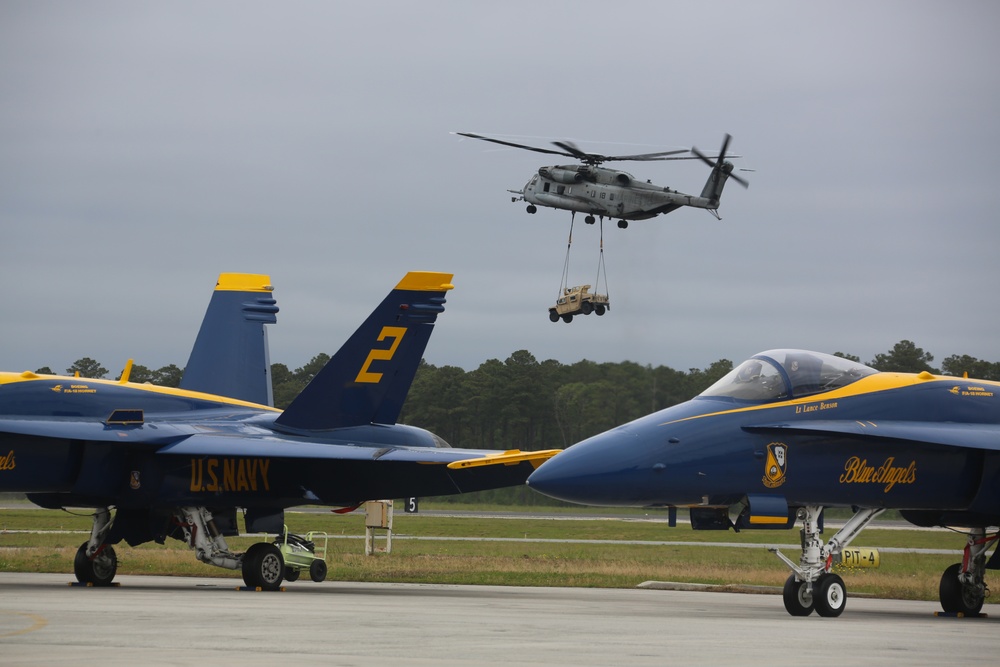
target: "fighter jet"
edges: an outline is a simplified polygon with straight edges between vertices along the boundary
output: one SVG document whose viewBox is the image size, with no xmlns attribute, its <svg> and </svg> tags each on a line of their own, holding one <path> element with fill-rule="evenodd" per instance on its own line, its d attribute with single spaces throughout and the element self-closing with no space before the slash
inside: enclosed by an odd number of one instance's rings
<svg viewBox="0 0 1000 667">
<path fill-rule="evenodd" d="M 747 360 L 693 400 L 662 410 L 575 444 L 540 467 L 527 479 L 530 487 L 555 498 L 587 505 L 689 508 L 694 529 L 788 528 L 801 521 L 802 554 L 797 562 L 775 551 L 791 571 L 783 590 L 784 606 L 791 615 L 839 616 L 846 606 L 847 590 L 842 578 L 830 570 L 844 549 L 872 519 L 887 509 L 896 509 L 914 525 L 960 527 L 967 533 L 964 559 L 946 569 L 940 581 L 940 602 L 946 613 L 978 614 L 988 593 L 984 577 L 985 569 L 1000 569 L 996 550 L 987 561 L 986 552 L 997 542 L 1000 523 L 1000 383 L 947 376 L 883 372 L 840 357 L 800 350 L 782 349 L 763 352 Z M 853 508 L 855 514 L 827 540 L 822 539 L 822 512 L 825 507 Z"/>
<path fill-rule="evenodd" d="M 309 504 L 351 509 L 368 500 L 452 494 L 521 484 L 538 464 L 556 453 L 454 449 L 430 431 L 395 423 L 451 284 L 452 274 L 412 271 L 405 276 L 284 412 L 271 407 L 265 324 L 275 323 L 277 310 L 269 277 L 257 274 L 221 275 L 179 389 L 129 382 L 131 361 L 119 381 L 29 373 L 0 373 L 0 491 L 26 492 L 31 501 L 45 508 L 94 508 L 92 535 L 77 550 L 73 568 L 80 583 L 110 586 L 119 566 L 113 544 L 163 543 L 167 536 L 185 541 L 204 563 L 241 571 L 247 587 L 277 590 L 287 573 L 280 548 L 273 542 L 257 542 L 244 553 L 232 552 L 224 538 L 238 534 L 237 509 L 243 510 L 247 533 L 283 534 L 285 508 Z"/>
</svg>

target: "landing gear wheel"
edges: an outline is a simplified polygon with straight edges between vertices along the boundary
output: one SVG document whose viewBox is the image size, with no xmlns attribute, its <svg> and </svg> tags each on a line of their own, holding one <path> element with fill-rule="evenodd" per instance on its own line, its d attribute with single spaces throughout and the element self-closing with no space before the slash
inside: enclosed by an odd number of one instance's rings
<svg viewBox="0 0 1000 667">
<path fill-rule="evenodd" d="M 533 205 L 528 205 L 526 208 L 527 213 L 531 214 L 535 214 L 537 210 L 537 208 Z"/>
<path fill-rule="evenodd" d="M 847 595 L 846 587 L 840 575 L 829 573 L 821 576 L 814 586 L 814 604 L 816 612 L 823 617 L 838 617 L 846 607 Z"/>
<path fill-rule="evenodd" d="M 280 587 L 285 568 L 280 550 L 272 544 L 262 542 L 253 544 L 244 555 L 242 566 L 242 573 L 245 584 L 251 588 L 260 588 L 267 591 L 277 591 Z"/>
<path fill-rule="evenodd" d="M 315 559 L 310 565 L 309 571 L 312 581 L 317 582 L 322 582 L 326 577 L 328 568 L 324 560 Z"/>
<path fill-rule="evenodd" d="M 286 566 L 285 568 L 284 577 L 285 581 L 294 582 L 298 580 L 300 576 L 300 571 Z"/>
<path fill-rule="evenodd" d="M 593 215 L 589 215 L 585 217 L 585 223 L 590 225 L 595 224 L 595 218 Z"/>
<path fill-rule="evenodd" d="M 814 608 L 814 602 L 813 595 L 808 590 L 807 582 L 803 581 L 797 581 L 794 575 L 790 575 L 784 584 L 783 593 L 783 601 L 787 612 L 793 616 L 807 616 L 811 614 Z"/>
<path fill-rule="evenodd" d="M 560 318 L 560 317 L 556 310 L 553 309 L 549 311 L 549 318 L 551 322 L 558 322 Z"/>
<path fill-rule="evenodd" d="M 84 542 L 78 550 L 74 559 L 74 572 L 78 581 L 83 584 L 90 584 L 94 586 L 110 586 L 117 572 L 117 558 L 113 547 L 105 544 L 92 559 L 87 554 L 88 542 Z"/>
<path fill-rule="evenodd" d="M 629 226 L 627 221 L 623 219 L 618 221 L 617 226 L 621 229 L 625 229 Z"/>
<path fill-rule="evenodd" d="M 961 613 L 968 616 L 975 616 L 979 614 L 983 606 L 985 598 L 976 592 L 974 587 L 963 584 L 959 577 L 961 569 L 961 564 L 957 563 L 948 567 L 944 572 L 941 579 L 939 589 L 939 597 L 941 605 L 944 611 L 950 613 Z"/>
</svg>

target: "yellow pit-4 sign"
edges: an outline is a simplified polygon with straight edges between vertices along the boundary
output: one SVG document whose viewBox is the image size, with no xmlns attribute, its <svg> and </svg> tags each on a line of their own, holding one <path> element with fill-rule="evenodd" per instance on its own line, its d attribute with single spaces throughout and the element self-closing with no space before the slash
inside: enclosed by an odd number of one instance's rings
<svg viewBox="0 0 1000 667">
<path fill-rule="evenodd" d="M 846 548 L 842 550 L 838 563 L 841 566 L 847 568 L 878 568 L 880 564 L 880 555 L 878 549 L 868 548 Z"/>
</svg>

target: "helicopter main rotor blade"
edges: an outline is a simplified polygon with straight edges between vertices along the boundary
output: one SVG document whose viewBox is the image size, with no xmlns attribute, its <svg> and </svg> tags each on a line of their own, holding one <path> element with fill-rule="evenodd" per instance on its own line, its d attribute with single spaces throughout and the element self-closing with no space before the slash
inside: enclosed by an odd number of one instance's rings
<svg viewBox="0 0 1000 667">
<path fill-rule="evenodd" d="M 578 157 L 576 154 L 520 144 L 501 140 L 471 133 L 459 132 L 452 133 L 454 134 L 498 144 L 546 154 L 550 154 L 561 155 L 569 157 Z"/>
<path fill-rule="evenodd" d="M 512 142 L 467 132 L 452 132 L 452 134 L 530 151 L 541 153 L 571 157 L 590 165 L 599 165 L 604 162 L 613 161 L 653 161 L 702 159 L 710 165 L 715 166 L 707 157 L 695 150 L 689 151 L 685 149 L 639 154 L 610 156 L 594 153 L 588 153 L 582 150 L 570 141 L 556 141 L 552 144 L 563 150 L 556 150 Z M 695 156 L 681 154 L 692 152 Z"/>
<path fill-rule="evenodd" d="M 604 161 L 606 159 L 604 156 L 597 154 L 589 154 L 583 151 L 571 142 L 567 141 L 563 142 L 557 141 L 551 143 L 561 148 L 569 155 L 586 162 L 594 160 L 598 162 Z"/>
<path fill-rule="evenodd" d="M 645 161 L 668 160 L 675 160 L 698 159 L 688 155 L 681 157 L 673 157 L 681 154 L 691 152 L 686 149 L 675 150 L 655 153 L 615 156 L 609 156 L 605 158 L 608 161 Z"/>
<path fill-rule="evenodd" d="M 689 156 L 681 157 L 671 157 L 684 153 L 688 153 L 688 149 L 682 149 L 652 153 L 628 155 L 619 155 L 611 156 L 584 152 L 570 141 L 552 143 L 585 162 L 595 164 L 612 161 L 643 161 L 689 159 L 695 159 Z"/>
</svg>

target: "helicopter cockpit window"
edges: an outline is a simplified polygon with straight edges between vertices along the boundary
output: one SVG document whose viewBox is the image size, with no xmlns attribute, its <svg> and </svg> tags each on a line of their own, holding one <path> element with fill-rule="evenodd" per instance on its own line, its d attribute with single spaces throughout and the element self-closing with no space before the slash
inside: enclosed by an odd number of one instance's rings
<svg viewBox="0 0 1000 667">
<path fill-rule="evenodd" d="M 702 393 L 701 396 L 720 396 L 743 400 L 760 402 L 802 397 L 825 392 L 845 386 L 878 371 L 862 364 L 836 356 L 800 350 L 770 350 L 747 360 Z"/>
</svg>

